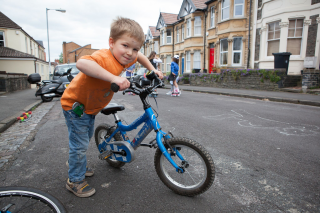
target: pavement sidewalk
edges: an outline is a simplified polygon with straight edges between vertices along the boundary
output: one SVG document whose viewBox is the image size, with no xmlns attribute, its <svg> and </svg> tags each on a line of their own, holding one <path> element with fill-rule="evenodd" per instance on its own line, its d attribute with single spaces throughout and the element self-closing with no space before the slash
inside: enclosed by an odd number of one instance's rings
<svg viewBox="0 0 320 213">
<path fill-rule="evenodd" d="M 17 117 L 21 116 L 23 112 L 25 112 L 30 111 L 33 107 L 37 106 L 42 103 L 41 97 L 35 97 L 36 90 L 35 88 L 33 89 L 29 89 L 23 90 L 7 93 L 0 93 L 0 133 L 3 132 L 17 121 Z"/>
<path fill-rule="evenodd" d="M 262 91 L 257 90 L 235 89 L 216 88 L 210 87 L 203 87 L 184 85 L 179 85 L 179 88 L 184 91 L 188 91 L 208 93 L 213 94 L 233 96 L 246 98 L 261 99 L 261 100 L 266 99 L 270 101 L 281 102 L 293 103 L 298 104 L 308 105 L 320 107 L 320 95 L 316 95 L 299 93 L 284 92 Z M 36 89 L 27 89 L 9 93 L 0 93 L 0 133 L 4 131 L 17 121 L 17 117 L 21 116 L 23 112 L 30 111 L 33 107 L 37 106 L 42 103 L 41 97 L 35 97 Z M 165 89 L 170 89 L 168 84 Z"/>
<path fill-rule="evenodd" d="M 179 85 L 179 88 L 183 91 L 189 91 L 207 93 L 220 95 L 224 95 L 256 99 L 260 99 L 262 100 L 267 99 L 270 101 L 278 102 L 282 102 L 298 104 L 308 105 L 320 107 L 320 95 L 307 94 L 301 93 L 288 92 L 268 91 L 264 91 L 244 89 L 231 89 L 223 88 L 205 87 L 185 85 Z M 170 85 L 166 85 L 165 88 L 170 90 Z"/>
</svg>

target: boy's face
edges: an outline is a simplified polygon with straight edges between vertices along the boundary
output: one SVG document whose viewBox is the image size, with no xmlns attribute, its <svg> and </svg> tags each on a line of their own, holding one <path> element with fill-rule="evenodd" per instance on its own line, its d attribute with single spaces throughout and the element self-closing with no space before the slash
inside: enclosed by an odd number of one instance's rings
<svg viewBox="0 0 320 213">
<path fill-rule="evenodd" d="M 114 39 L 110 37 L 109 39 L 109 43 L 110 49 L 114 57 L 123 65 L 124 65 L 128 64 L 132 62 L 137 58 L 138 52 L 139 51 L 141 47 L 141 43 L 139 43 L 136 39 L 125 34 L 121 36 L 118 40 L 114 41 Z"/>
</svg>

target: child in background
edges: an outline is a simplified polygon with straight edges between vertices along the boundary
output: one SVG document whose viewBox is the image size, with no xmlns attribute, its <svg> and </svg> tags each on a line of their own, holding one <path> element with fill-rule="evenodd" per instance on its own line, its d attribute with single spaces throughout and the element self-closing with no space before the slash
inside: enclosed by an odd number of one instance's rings
<svg viewBox="0 0 320 213">
<path fill-rule="evenodd" d="M 65 91 L 61 99 L 61 103 L 68 128 L 69 138 L 69 158 L 68 163 L 69 167 L 68 174 L 69 177 L 66 184 L 67 189 L 79 197 L 89 197 L 95 193 L 95 189 L 90 186 L 85 179 L 86 176 L 93 176 L 93 171 L 87 167 L 87 163 L 86 152 L 88 148 L 89 142 L 94 132 L 94 125 L 95 117 L 111 100 L 114 94 L 111 88 L 111 83 L 116 83 L 122 92 L 130 86 L 130 82 L 126 78 L 118 76 L 137 61 L 149 70 L 153 70 L 162 79 L 163 77 L 162 72 L 157 71 L 143 54 L 139 51 L 144 42 L 145 38 L 143 30 L 139 24 L 133 20 L 120 17 L 113 21 L 110 32 L 109 43 L 110 49 L 102 49 L 95 52 L 90 56 L 83 56 L 76 64 L 77 68 L 81 71 L 72 81 Z"/>
<path fill-rule="evenodd" d="M 177 81 L 176 81 L 179 74 L 179 56 L 177 55 L 173 55 L 175 56 L 171 59 L 173 60 L 171 64 L 171 72 L 173 76 L 173 84 L 174 88 L 171 96 L 180 96 L 181 93 L 178 86 Z"/>
</svg>

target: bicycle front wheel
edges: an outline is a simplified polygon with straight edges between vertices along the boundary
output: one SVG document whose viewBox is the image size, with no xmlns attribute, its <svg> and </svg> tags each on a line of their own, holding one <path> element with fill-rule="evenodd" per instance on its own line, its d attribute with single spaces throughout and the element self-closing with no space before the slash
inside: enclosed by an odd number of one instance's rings
<svg viewBox="0 0 320 213">
<path fill-rule="evenodd" d="M 198 143 L 192 140 L 185 138 L 172 138 L 167 140 L 167 141 L 175 151 L 180 153 L 184 160 L 181 160 L 177 155 L 171 156 L 175 163 L 182 168 L 184 168 L 184 173 L 178 173 L 175 169 L 162 153 L 159 148 L 156 151 L 154 161 L 156 171 L 158 175 L 161 180 L 165 185 L 176 193 L 181 195 L 188 196 L 193 196 L 198 195 L 204 192 L 210 188 L 214 180 L 215 176 L 215 170 L 214 163 L 209 153 L 205 149 L 205 148 Z M 165 146 L 170 154 L 169 146 L 165 144 Z"/>
<path fill-rule="evenodd" d="M 65 213 L 66 211 L 64 207 L 58 199 L 49 194 L 34 188 L 18 187 L 0 187 L 0 212 L 9 212 L 13 213 L 17 212 L 21 213 L 34 212 L 46 212 Z"/>
</svg>

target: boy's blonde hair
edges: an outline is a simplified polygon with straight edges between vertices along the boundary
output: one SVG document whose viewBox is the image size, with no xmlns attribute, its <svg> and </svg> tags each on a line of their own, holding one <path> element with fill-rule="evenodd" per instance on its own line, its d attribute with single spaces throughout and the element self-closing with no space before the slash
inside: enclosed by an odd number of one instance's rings
<svg viewBox="0 0 320 213">
<path fill-rule="evenodd" d="M 117 17 L 117 19 L 113 20 L 112 25 L 111 23 L 110 38 L 111 36 L 114 40 L 115 41 L 119 39 L 122 35 L 127 34 L 131 37 L 132 37 L 138 40 L 141 44 L 141 47 L 144 42 L 145 38 L 145 36 L 142 27 L 135 21 L 130 19 L 121 17 Z"/>
</svg>

